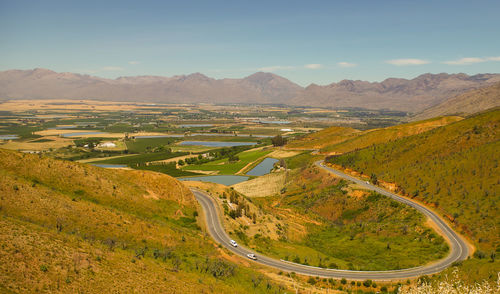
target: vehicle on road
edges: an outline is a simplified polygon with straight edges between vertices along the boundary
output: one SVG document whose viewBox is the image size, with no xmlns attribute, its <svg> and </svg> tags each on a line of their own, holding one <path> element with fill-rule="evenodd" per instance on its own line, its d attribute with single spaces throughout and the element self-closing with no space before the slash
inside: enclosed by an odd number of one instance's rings
<svg viewBox="0 0 500 294">
<path fill-rule="evenodd" d="M 257 256 L 256 258 L 255 254 L 247 254 L 247 256 L 248 258 L 253 260 L 257 260 Z"/>
<path fill-rule="evenodd" d="M 366 184 L 370 184 L 370 182 L 368 181 L 366 181 Z"/>
<path fill-rule="evenodd" d="M 236 241 L 232 240 L 230 240 L 230 244 L 234 247 L 237 247 L 238 245 Z"/>
</svg>

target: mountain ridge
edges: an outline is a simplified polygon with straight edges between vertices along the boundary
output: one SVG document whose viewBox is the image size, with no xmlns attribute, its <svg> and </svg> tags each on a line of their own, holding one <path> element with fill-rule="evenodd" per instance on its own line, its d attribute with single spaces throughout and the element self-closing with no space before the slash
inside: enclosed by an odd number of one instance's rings
<svg viewBox="0 0 500 294">
<path fill-rule="evenodd" d="M 92 99 L 118 101 L 142 101 L 162 103 L 243 103 L 270 104 L 284 104 L 296 106 L 327 107 L 333 108 L 360 107 L 371 109 L 387 109 L 418 112 L 438 104 L 451 97 L 479 88 L 500 82 L 500 74 L 479 74 L 470 76 L 462 73 L 456 74 L 441 73 L 437 74 L 426 73 L 412 79 L 388 78 L 379 83 L 359 80 L 344 80 L 326 85 L 312 84 L 302 87 L 283 77 L 272 73 L 258 72 L 242 78 L 229 78 L 215 79 L 198 72 L 187 75 L 177 75 L 170 77 L 149 75 L 133 76 L 122 76 L 115 79 L 105 78 L 83 74 L 64 72 L 56 72 L 48 69 L 36 68 L 32 70 L 9 70 L 0 72 L 0 97 L 7 99 Z"/>
<path fill-rule="evenodd" d="M 500 107 L 500 82 L 499 82 L 492 85 L 472 90 L 446 100 L 439 104 L 427 109 L 413 117 L 412 120 L 416 120 L 445 115 L 459 114 L 462 115 L 468 115 L 496 107 Z"/>
<path fill-rule="evenodd" d="M 479 74 L 471 76 L 462 73 L 456 74 L 449 74 L 445 73 L 435 74 L 426 73 L 413 79 L 389 78 L 381 82 L 371 82 L 356 80 L 343 80 L 337 83 L 333 83 L 323 86 L 312 84 L 307 87 L 296 97 L 291 100 L 292 105 L 333 107 L 360 107 L 376 109 L 384 108 L 414 112 L 439 104 L 450 97 L 458 95 L 470 90 L 480 88 L 500 81 L 500 74 Z"/>
</svg>

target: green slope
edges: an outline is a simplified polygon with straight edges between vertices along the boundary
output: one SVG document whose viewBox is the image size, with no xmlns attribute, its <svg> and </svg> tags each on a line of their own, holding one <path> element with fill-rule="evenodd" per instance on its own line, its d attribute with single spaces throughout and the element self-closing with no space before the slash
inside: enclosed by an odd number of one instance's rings
<svg viewBox="0 0 500 294">
<path fill-rule="evenodd" d="M 339 142 L 335 136 L 329 137 L 332 143 L 325 146 L 320 149 L 320 152 L 325 153 L 344 153 L 368 147 L 374 144 L 378 144 L 383 143 L 400 138 L 422 133 L 435 128 L 460 120 L 461 117 L 451 116 L 449 117 L 441 117 L 415 122 L 395 126 L 379 129 L 370 130 L 353 134 L 355 136 L 347 137 Z"/>
<path fill-rule="evenodd" d="M 401 193 L 418 199 L 433 206 L 450 220 L 458 230 L 471 238 L 486 258 L 500 250 L 500 227 L 498 216 L 500 212 L 500 170 L 499 166 L 500 156 L 500 110 L 492 110 L 463 120 L 416 135 L 377 145 L 346 154 L 327 158 L 327 162 L 350 168 L 368 175 L 375 174 L 379 180 L 398 183 Z"/>
<path fill-rule="evenodd" d="M 268 280 L 258 273 L 223 259 L 220 252 L 199 228 L 197 221 L 197 204 L 191 192 L 179 182 L 168 176 L 152 172 L 107 170 L 83 164 L 51 159 L 36 155 L 24 154 L 0 149 L 0 250 L 0 292 L 9 291 L 27 293 L 130 293 L 134 292 L 181 293 L 241 293 L 270 291 L 266 282 L 255 286 L 251 279 Z M 278 290 L 274 285 L 269 284 L 271 291 Z"/>
</svg>

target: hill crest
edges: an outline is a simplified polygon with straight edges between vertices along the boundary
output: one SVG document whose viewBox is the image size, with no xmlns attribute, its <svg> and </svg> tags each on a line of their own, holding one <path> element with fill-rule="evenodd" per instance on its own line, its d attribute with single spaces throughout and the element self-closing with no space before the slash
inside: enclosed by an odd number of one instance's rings
<svg viewBox="0 0 500 294">
<path fill-rule="evenodd" d="M 47 69 L 37 68 L 32 70 L 9 70 L 0 72 L 0 96 L 9 99 L 94 99 L 116 101 L 143 101 L 161 103 L 241 103 L 274 104 L 336 108 L 357 107 L 372 109 L 387 109 L 417 112 L 438 104 L 449 98 L 470 90 L 490 85 L 500 81 L 500 74 L 481 74 L 470 76 L 462 73 L 458 74 L 423 74 L 413 79 L 389 78 L 381 82 L 372 82 L 357 80 L 344 80 L 326 85 L 312 84 L 304 88 L 283 77 L 272 73 L 258 72 L 240 79 L 234 78 L 215 79 L 200 73 L 168 77 L 144 75 L 140 76 L 120 77 L 115 80 L 82 74 L 64 72 L 60 73 Z"/>
</svg>

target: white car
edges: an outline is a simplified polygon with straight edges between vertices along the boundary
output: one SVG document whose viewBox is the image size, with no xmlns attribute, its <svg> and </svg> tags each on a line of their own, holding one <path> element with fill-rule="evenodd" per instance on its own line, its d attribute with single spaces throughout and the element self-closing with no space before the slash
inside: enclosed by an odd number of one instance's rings
<svg viewBox="0 0 500 294">
<path fill-rule="evenodd" d="M 247 254 L 247 257 L 250 259 L 255 260 L 258 258 L 254 255 L 256 254 Z"/>
<path fill-rule="evenodd" d="M 230 244 L 234 247 L 237 247 L 238 245 L 236 241 L 232 240 L 230 240 Z"/>
<path fill-rule="evenodd" d="M 366 181 L 366 184 L 370 184 L 370 182 L 368 181 Z"/>
</svg>

